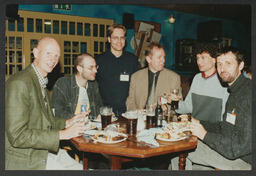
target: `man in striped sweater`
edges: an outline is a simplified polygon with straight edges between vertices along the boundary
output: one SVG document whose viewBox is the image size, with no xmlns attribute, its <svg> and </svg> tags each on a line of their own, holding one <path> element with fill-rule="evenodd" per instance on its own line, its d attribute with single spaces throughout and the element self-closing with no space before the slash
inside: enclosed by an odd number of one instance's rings
<svg viewBox="0 0 256 176">
<path fill-rule="evenodd" d="M 197 45 L 196 50 L 197 56 L 196 54 L 197 63 L 200 73 L 196 74 L 193 80 L 189 91 L 184 101 L 179 101 L 179 108 L 175 111 L 180 114 L 192 113 L 192 117 L 194 117 L 199 120 L 202 120 L 211 122 L 215 122 L 222 121 L 222 116 L 224 112 L 225 104 L 227 100 L 229 93 L 227 92 L 227 88 L 222 85 L 218 77 L 215 65 L 216 63 L 216 57 L 215 57 L 217 50 L 217 46 L 213 44 L 209 43 L 201 43 Z M 171 98 L 169 98 L 169 102 L 171 102 Z"/>
<path fill-rule="evenodd" d="M 196 74 L 193 80 L 189 91 L 184 101 L 179 101 L 179 107 L 176 111 L 177 113 L 182 114 L 191 113 L 192 117 L 193 117 L 199 120 L 202 120 L 214 123 L 215 122 L 222 121 L 222 117 L 225 110 L 225 105 L 229 95 L 227 88 L 222 85 L 220 81 L 215 67 L 216 61 L 216 54 L 218 49 L 216 45 L 209 43 L 201 43 L 196 46 L 196 50 L 197 56 L 196 54 L 197 63 L 200 73 Z M 178 157 L 175 157 L 172 161 L 172 170 L 178 170 Z M 171 103 L 171 97 L 167 100 Z M 199 167 L 202 169 L 204 167 Z"/>
<path fill-rule="evenodd" d="M 228 90 L 230 94 L 226 104 L 225 111 L 222 122 L 210 123 L 206 121 L 193 119 L 192 117 L 191 128 L 191 133 L 199 138 L 197 147 L 195 151 L 190 153 L 187 158 L 194 163 L 195 163 L 216 168 L 223 170 L 251 170 L 252 158 L 252 85 L 251 80 L 247 79 L 241 74 L 244 66 L 244 56 L 238 49 L 230 47 L 229 48 L 225 48 L 220 51 L 217 58 L 217 67 L 218 73 L 222 80 L 228 84 Z"/>
</svg>

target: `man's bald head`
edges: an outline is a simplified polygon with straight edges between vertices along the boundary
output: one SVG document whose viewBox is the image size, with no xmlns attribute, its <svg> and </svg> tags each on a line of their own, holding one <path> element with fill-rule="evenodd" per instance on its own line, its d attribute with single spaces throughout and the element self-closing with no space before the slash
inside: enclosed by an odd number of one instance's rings
<svg viewBox="0 0 256 176">
<path fill-rule="evenodd" d="M 34 64 L 42 75 L 42 76 L 46 77 L 48 73 L 50 73 L 57 64 L 59 60 L 60 54 L 60 46 L 56 40 L 54 38 L 50 37 L 45 37 L 41 39 L 40 39 L 36 48 L 33 49 L 33 53 L 35 58 L 33 62 Z"/>
</svg>

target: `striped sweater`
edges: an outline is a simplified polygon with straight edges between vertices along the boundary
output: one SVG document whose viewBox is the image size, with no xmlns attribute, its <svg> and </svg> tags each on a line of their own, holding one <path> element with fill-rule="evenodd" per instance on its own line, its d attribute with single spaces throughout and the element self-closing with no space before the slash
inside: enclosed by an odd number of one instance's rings
<svg viewBox="0 0 256 176">
<path fill-rule="evenodd" d="M 195 119 L 202 120 L 212 122 L 222 121 L 222 117 L 225 109 L 225 105 L 228 98 L 229 94 L 226 87 L 222 87 L 222 86 L 218 78 L 218 77 L 217 73 L 216 73 L 210 77 L 206 78 L 202 78 L 202 73 L 198 73 L 194 77 L 189 91 L 184 101 L 180 101 L 179 104 L 179 108 L 176 112 L 181 114 L 188 113 L 192 113 L 192 117 L 197 118 Z"/>
</svg>

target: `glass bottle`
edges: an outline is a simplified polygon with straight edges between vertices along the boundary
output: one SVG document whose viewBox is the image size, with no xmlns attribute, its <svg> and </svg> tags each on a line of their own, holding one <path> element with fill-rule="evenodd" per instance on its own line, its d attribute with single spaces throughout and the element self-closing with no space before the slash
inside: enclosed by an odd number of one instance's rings
<svg viewBox="0 0 256 176">
<path fill-rule="evenodd" d="M 157 102 L 157 106 L 155 110 L 156 124 L 155 122 L 157 128 L 157 126 L 161 127 L 162 126 L 163 114 L 162 108 L 161 105 L 161 97 L 159 97 Z M 158 122 L 159 120 L 159 124 L 158 126 Z"/>
</svg>

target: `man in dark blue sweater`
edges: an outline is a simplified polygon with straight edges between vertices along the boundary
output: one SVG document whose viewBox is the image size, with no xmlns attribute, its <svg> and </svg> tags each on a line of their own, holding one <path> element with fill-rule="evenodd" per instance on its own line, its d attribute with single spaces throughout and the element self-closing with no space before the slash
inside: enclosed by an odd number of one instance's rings
<svg viewBox="0 0 256 176">
<path fill-rule="evenodd" d="M 244 58 L 238 49 L 230 47 L 222 49 L 217 58 L 217 67 L 218 73 L 222 81 L 228 84 L 228 90 L 230 94 L 226 104 L 225 111 L 222 122 L 212 123 L 204 121 L 200 121 L 192 118 L 191 128 L 192 134 L 199 137 L 197 149 L 189 154 L 188 159 L 195 163 L 216 168 L 223 170 L 250 170 L 252 161 L 252 90 L 251 81 L 247 79 L 241 74 L 244 66 Z"/>
<path fill-rule="evenodd" d="M 134 54 L 124 51 L 125 43 L 126 28 L 119 24 L 114 24 L 108 28 L 108 41 L 110 44 L 110 50 L 96 57 L 96 62 L 99 67 L 96 79 L 97 79 L 99 86 L 100 93 L 104 104 L 112 107 L 114 112 L 116 116 L 120 116 L 124 112 L 126 111 L 126 107 L 125 103 L 128 95 L 130 79 L 131 74 L 138 70 L 138 59 Z"/>
</svg>

